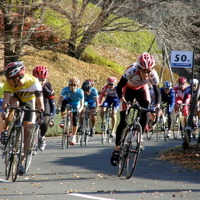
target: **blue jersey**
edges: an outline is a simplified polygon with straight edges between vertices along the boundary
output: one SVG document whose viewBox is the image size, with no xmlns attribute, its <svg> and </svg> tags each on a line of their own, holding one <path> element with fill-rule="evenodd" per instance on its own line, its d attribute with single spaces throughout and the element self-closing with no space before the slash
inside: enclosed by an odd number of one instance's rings
<svg viewBox="0 0 200 200">
<path fill-rule="evenodd" d="M 162 103 L 167 103 L 167 104 L 169 107 L 169 112 L 172 113 L 174 108 L 175 102 L 175 91 L 172 87 L 170 90 L 168 94 L 166 94 L 163 87 L 161 88 L 160 89 L 161 95 L 161 99 Z"/>
<path fill-rule="evenodd" d="M 61 94 L 59 95 L 63 96 L 63 100 L 67 100 L 70 105 L 72 105 L 72 107 L 78 107 L 80 104 L 80 99 L 81 101 L 84 97 L 84 93 L 82 89 L 78 88 L 77 87 L 76 92 L 71 92 L 69 86 L 66 87 L 61 90 Z"/>
<path fill-rule="evenodd" d="M 85 102 L 89 103 L 91 107 L 96 107 L 95 102 L 95 98 L 99 97 L 98 96 L 98 92 L 96 88 L 92 87 L 90 91 L 90 94 L 88 95 L 85 94 L 84 98 Z"/>
</svg>

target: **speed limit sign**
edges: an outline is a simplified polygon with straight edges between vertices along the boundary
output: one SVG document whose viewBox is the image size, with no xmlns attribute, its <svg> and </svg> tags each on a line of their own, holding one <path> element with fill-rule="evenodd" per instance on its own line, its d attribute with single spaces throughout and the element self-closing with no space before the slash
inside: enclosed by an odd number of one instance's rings
<svg viewBox="0 0 200 200">
<path fill-rule="evenodd" d="M 171 67 L 184 68 L 192 68 L 193 66 L 193 52 L 189 51 L 171 51 Z"/>
</svg>

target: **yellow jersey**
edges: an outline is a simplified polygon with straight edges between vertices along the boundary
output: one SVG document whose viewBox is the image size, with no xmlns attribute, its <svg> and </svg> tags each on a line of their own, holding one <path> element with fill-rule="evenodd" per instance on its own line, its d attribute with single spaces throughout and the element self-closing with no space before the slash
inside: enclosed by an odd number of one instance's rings
<svg viewBox="0 0 200 200">
<path fill-rule="evenodd" d="M 38 79 L 31 75 L 27 74 L 25 74 L 24 77 L 25 81 L 23 86 L 19 87 L 13 87 L 9 85 L 7 81 L 5 81 L 4 88 L 4 92 L 7 92 L 15 94 L 21 101 L 26 102 L 31 100 L 35 98 L 35 96 L 34 92 L 37 91 L 42 91 L 42 87 Z"/>
</svg>

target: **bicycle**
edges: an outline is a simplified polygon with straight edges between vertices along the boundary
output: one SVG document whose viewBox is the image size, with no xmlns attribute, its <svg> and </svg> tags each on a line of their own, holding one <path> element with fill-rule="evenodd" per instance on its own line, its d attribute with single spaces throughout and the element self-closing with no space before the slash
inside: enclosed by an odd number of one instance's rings
<svg viewBox="0 0 200 200">
<path fill-rule="evenodd" d="M 60 126 L 62 129 L 62 149 L 64 149 L 69 148 L 71 140 L 72 134 L 72 118 L 74 109 L 71 105 L 67 104 L 66 107 L 66 115 L 64 119 L 64 124 L 60 124 Z"/>
<path fill-rule="evenodd" d="M 184 124 L 183 119 L 182 108 L 184 105 L 188 105 L 186 104 L 177 104 L 176 102 L 176 105 L 178 108 L 177 112 L 175 112 L 173 120 L 173 135 L 174 139 L 178 139 L 180 136 L 183 140 L 184 136 Z"/>
<path fill-rule="evenodd" d="M 10 177 L 11 174 L 12 178 L 12 181 L 15 182 L 17 178 L 19 168 L 20 162 L 21 164 L 21 159 L 23 151 L 24 131 L 23 125 L 23 121 L 25 113 L 25 111 L 34 112 L 38 112 L 38 110 L 30 110 L 25 108 L 24 106 L 20 107 L 11 107 L 9 104 L 6 109 L 6 113 L 9 109 L 11 109 L 15 110 L 14 116 L 9 125 L 8 132 L 9 135 L 7 144 L 5 146 L 3 152 L 3 157 L 5 157 L 5 176 L 7 181 Z"/>
<path fill-rule="evenodd" d="M 109 106 L 107 106 L 105 111 L 104 112 L 103 117 L 103 121 L 101 127 L 102 131 L 101 138 L 102 144 L 105 144 L 108 139 L 108 143 L 111 143 L 112 142 L 111 129 L 111 125 L 112 117 L 113 107 Z"/>
<path fill-rule="evenodd" d="M 82 147 L 84 142 L 85 146 L 86 146 L 89 139 L 90 131 L 90 106 L 88 105 L 83 106 L 85 107 L 83 115 L 81 130 L 80 143 L 81 148 Z"/>
<path fill-rule="evenodd" d="M 163 135 L 163 139 L 166 141 L 168 140 L 167 133 L 168 129 L 167 122 L 168 118 L 167 113 L 167 107 L 163 105 L 162 107 L 161 105 L 160 114 L 158 114 L 158 117 L 155 129 L 157 141 L 159 141 L 160 140 L 162 135 Z"/>
<path fill-rule="evenodd" d="M 119 177 L 123 174 L 124 168 L 126 168 L 126 178 L 128 179 L 131 177 L 135 170 L 137 165 L 140 152 L 141 141 L 142 135 L 142 128 L 139 121 L 140 121 L 141 116 L 142 112 L 155 112 L 154 110 L 141 107 L 136 103 L 132 104 L 128 104 L 127 117 L 128 117 L 131 111 L 132 108 L 134 110 L 132 111 L 137 111 L 136 116 L 135 113 L 131 119 L 131 121 L 127 127 L 121 143 L 120 146 L 119 151 L 118 170 L 118 175 Z"/>
<path fill-rule="evenodd" d="M 29 147 L 27 151 L 25 162 L 25 171 L 26 173 L 29 169 L 32 160 L 33 154 L 34 156 L 37 151 L 39 147 L 39 146 L 38 142 L 41 134 L 39 133 L 41 132 L 40 127 L 41 123 L 44 119 L 45 116 L 51 116 L 51 114 L 46 114 L 48 113 L 43 114 L 43 112 L 39 110 L 35 110 L 35 112 L 39 114 L 39 116 L 37 116 L 36 121 L 32 129 L 31 128 L 30 136 L 30 140 Z"/>
</svg>

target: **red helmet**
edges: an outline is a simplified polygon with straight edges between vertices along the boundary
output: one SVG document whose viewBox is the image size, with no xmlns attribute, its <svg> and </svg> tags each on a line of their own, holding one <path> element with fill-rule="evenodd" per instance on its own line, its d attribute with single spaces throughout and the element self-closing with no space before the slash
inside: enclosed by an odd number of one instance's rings
<svg viewBox="0 0 200 200">
<path fill-rule="evenodd" d="M 143 69 L 148 70 L 153 68 L 155 64 L 155 60 L 154 60 L 153 56 L 148 53 L 145 52 L 143 53 L 139 56 L 137 64 L 139 65 L 139 67 Z"/>
<path fill-rule="evenodd" d="M 37 65 L 39 66 L 35 66 L 35 68 L 33 70 L 33 76 L 35 76 L 37 78 L 41 79 L 48 78 L 48 70 L 45 66 L 41 65 Z"/>
<path fill-rule="evenodd" d="M 107 81 L 108 85 L 109 83 L 112 84 L 116 84 L 117 82 L 117 78 L 115 77 L 108 77 Z"/>
<path fill-rule="evenodd" d="M 68 85 L 72 84 L 79 85 L 80 82 L 78 78 L 76 77 L 72 77 L 74 78 L 69 79 L 68 83 L 70 84 Z"/>
<path fill-rule="evenodd" d="M 22 61 L 18 61 L 16 62 L 12 62 L 5 66 L 3 70 L 3 72 L 6 77 L 7 78 L 11 79 L 25 74 L 25 71 L 26 67 L 24 66 Z"/>
<path fill-rule="evenodd" d="M 178 80 L 178 84 L 185 84 L 187 80 L 186 79 L 185 77 L 180 77 Z"/>
<path fill-rule="evenodd" d="M 88 80 L 84 80 L 90 82 L 92 86 L 94 85 L 94 81 L 90 79 L 86 79 Z"/>
</svg>

